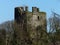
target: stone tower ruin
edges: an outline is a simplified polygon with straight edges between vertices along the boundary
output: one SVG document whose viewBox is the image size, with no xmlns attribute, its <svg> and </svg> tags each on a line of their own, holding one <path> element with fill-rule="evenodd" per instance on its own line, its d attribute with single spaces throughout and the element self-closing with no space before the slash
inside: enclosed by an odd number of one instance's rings
<svg viewBox="0 0 60 45">
<path fill-rule="evenodd" d="M 28 6 L 24 7 L 16 7 L 15 10 L 15 19 L 14 17 L 15 21 L 15 24 L 16 28 L 15 26 L 16 30 L 15 30 L 17 37 L 20 39 L 17 39 L 17 45 L 40 45 L 41 43 L 40 44 L 40 39 L 41 33 L 39 33 L 43 30 L 46 31 L 46 12 L 42 12 L 38 9 L 40 8 L 34 7 L 32 7 L 32 11 L 31 13 L 28 9 Z M 18 42 L 19 42 L 19 43 L 18 44 Z"/>
</svg>

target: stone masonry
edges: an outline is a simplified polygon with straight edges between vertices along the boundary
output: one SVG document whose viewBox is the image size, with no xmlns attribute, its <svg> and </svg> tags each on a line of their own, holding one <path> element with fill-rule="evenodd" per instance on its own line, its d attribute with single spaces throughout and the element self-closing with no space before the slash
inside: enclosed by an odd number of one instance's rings
<svg viewBox="0 0 60 45">
<path fill-rule="evenodd" d="M 42 29 L 44 31 L 48 30 L 46 28 L 46 12 L 42 12 L 38 10 L 40 9 L 36 7 L 32 7 L 32 11 L 31 13 L 28 9 L 28 6 L 24 6 L 26 7 L 16 7 L 15 10 L 15 19 L 14 17 L 15 21 L 14 25 L 15 27 L 14 26 L 16 37 L 15 36 L 16 39 L 16 45 L 40 45 L 41 44 L 40 40 L 41 42 L 41 37 L 42 33 L 41 35 Z M 42 45 L 44 45 L 43 43 Z M 44 33 L 43 32 L 43 34 L 44 34 Z"/>
</svg>

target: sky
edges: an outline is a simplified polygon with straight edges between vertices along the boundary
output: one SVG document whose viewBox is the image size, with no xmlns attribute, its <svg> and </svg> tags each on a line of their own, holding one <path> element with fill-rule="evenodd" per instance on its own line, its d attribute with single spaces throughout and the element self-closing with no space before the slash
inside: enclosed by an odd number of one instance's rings
<svg viewBox="0 0 60 45">
<path fill-rule="evenodd" d="M 51 11 L 53 11 L 59 14 L 60 14 L 60 0 L 0 0 L 0 23 L 2 23 L 6 21 L 13 20 L 14 20 L 14 8 L 20 6 L 28 6 L 29 7 L 29 11 L 33 11 L 32 10 L 33 5 L 35 8 L 35 6 L 39 8 L 41 12 L 42 11 L 46 12 L 47 15 L 46 16 L 48 19 L 51 15 Z"/>
</svg>

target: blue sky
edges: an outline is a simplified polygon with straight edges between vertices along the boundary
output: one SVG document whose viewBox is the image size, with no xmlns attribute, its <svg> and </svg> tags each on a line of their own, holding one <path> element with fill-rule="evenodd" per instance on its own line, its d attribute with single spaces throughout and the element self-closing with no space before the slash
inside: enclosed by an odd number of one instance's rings
<svg viewBox="0 0 60 45">
<path fill-rule="evenodd" d="M 47 13 L 47 18 L 51 16 L 51 11 L 53 11 L 59 14 L 60 14 L 60 0 L 0 0 L 0 23 L 10 20 L 13 20 L 14 18 L 14 8 L 18 6 L 28 6 L 30 11 L 31 11 L 33 5 L 34 6 L 39 7 L 41 12 L 42 11 L 43 11 Z"/>
</svg>

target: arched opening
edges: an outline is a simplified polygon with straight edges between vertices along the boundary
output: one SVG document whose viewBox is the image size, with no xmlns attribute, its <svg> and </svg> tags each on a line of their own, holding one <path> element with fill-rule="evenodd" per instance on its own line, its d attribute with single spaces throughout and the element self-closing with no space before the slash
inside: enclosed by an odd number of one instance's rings
<svg viewBox="0 0 60 45">
<path fill-rule="evenodd" d="M 39 21 L 39 16 L 37 17 L 38 19 Z"/>
</svg>

